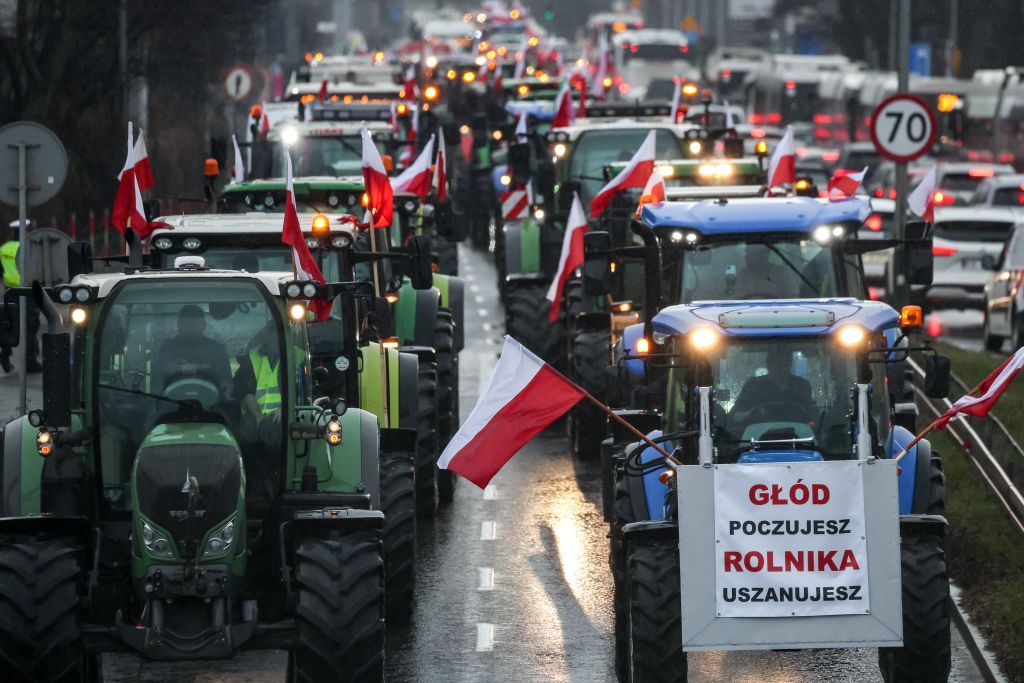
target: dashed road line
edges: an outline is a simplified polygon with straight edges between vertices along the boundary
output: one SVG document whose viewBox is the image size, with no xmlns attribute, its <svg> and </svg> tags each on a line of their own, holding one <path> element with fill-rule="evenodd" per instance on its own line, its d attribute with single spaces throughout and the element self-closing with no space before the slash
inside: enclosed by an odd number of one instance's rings
<svg viewBox="0 0 1024 683">
<path fill-rule="evenodd" d="M 481 540 L 485 541 L 496 540 L 496 522 L 488 520 L 481 523 Z"/>
<path fill-rule="evenodd" d="M 493 591 L 495 587 L 495 580 L 494 569 L 490 567 L 480 567 L 478 570 L 478 591 Z"/>
<path fill-rule="evenodd" d="M 477 628 L 476 651 L 481 652 L 489 652 L 494 650 L 494 624 L 478 623 Z"/>
<path fill-rule="evenodd" d="M 483 500 L 495 500 L 497 497 L 497 491 L 496 487 L 492 484 L 488 484 L 485 488 L 482 495 Z"/>
</svg>

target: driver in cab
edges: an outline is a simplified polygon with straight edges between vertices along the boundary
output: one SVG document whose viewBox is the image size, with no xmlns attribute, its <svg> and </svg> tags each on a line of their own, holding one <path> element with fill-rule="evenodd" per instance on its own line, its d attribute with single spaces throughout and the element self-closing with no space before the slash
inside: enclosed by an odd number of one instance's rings
<svg viewBox="0 0 1024 683">
<path fill-rule="evenodd" d="M 273 323 L 269 323 L 255 337 L 244 354 L 238 356 L 239 366 L 234 378 L 233 396 L 242 398 L 243 417 L 253 420 L 258 427 L 268 423 L 279 425 L 281 420 L 282 392 L 280 376 L 280 352 L 277 333 Z"/>
<path fill-rule="evenodd" d="M 792 372 L 792 353 L 787 350 L 773 349 L 768 352 L 766 360 L 766 374 L 752 377 L 745 382 L 732 410 L 732 419 L 745 421 L 758 407 L 774 405 L 777 410 L 785 410 L 779 405 L 792 406 L 795 411 L 806 411 L 812 404 L 812 391 L 810 382 Z"/>
<path fill-rule="evenodd" d="M 225 394 L 230 385 L 231 377 L 228 352 L 223 344 L 205 335 L 206 323 L 204 311 L 198 305 L 186 304 L 179 310 L 177 321 L 177 335 L 164 341 L 160 348 L 157 364 L 160 380 L 157 385 L 165 390 L 173 382 L 181 379 L 195 377 L 208 380 L 216 384 L 221 394 Z"/>
</svg>

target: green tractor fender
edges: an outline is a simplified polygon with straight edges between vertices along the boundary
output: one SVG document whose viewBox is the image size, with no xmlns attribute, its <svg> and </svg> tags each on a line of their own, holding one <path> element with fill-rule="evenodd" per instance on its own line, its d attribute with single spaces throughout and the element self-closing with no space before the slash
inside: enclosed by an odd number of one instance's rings
<svg viewBox="0 0 1024 683">
<path fill-rule="evenodd" d="M 392 414 L 398 416 L 397 423 L 392 421 L 392 427 L 414 432 L 417 427 L 419 415 L 418 380 L 418 357 L 415 353 L 402 352 L 398 354 L 398 392 L 399 396 L 397 406 L 393 407 Z M 415 444 L 408 452 L 415 452 Z"/>
<path fill-rule="evenodd" d="M 323 447 L 330 449 L 329 467 L 318 467 L 318 491 L 347 493 L 357 490 L 361 484 L 370 495 L 370 506 L 374 509 L 379 507 L 380 497 L 379 468 L 380 438 L 377 416 L 366 410 L 359 408 L 350 408 L 339 418 L 342 426 L 342 442 L 338 445 L 330 448 L 325 442 Z M 295 474 L 301 479 L 301 470 Z"/>
<path fill-rule="evenodd" d="M 393 312 L 396 335 L 401 346 L 421 346 L 432 347 L 438 310 L 440 306 L 440 292 L 435 286 L 429 289 L 419 290 L 414 289 L 406 277 L 398 293 L 398 299 L 393 307 Z"/>
<path fill-rule="evenodd" d="M 3 461 L 0 484 L 0 517 L 17 517 L 41 513 L 41 480 L 45 459 L 38 454 L 36 442 L 37 429 L 28 423 L 27 417 L 23 416 L 7 424 L 3 431 Z"/>
<path fill-rule="evenodd" d="M 531 218 L 518 221 L 507 222 L 503 225 L 505 261 L 505 267 L 504 271 L 508 277 L 541 273 L 541 226 Z"/>
<path fill-rule="evenodd" d="M 400 424 L 402 404 L 400 386 L 401 368 L 400 353 L 394 350 L 387 350 L 387 364 L 388 378 L 390 379 L 388 397 L 388 416 L 384 411 L 382 372 L 383 374 L 382 360 L 379 343 L 372 342 L 360 348 L 359 381 L 360 408 L 374 415 L 381 425 Z M 415 379 L 416 373 L 414 369 L 412 375 Z"/>
<path fill-rule="evenodd" d="M 440 307 L 450 310 L 454 324 L 453 345 L 453 351 L 457 353 L 463 349 L 465 344 L 465 329 L 464 322 L 465 300 L 465 281 L 460 277 L 435 273 L 433 277 L 433 283 L 440 293 Z"/>
</svg>

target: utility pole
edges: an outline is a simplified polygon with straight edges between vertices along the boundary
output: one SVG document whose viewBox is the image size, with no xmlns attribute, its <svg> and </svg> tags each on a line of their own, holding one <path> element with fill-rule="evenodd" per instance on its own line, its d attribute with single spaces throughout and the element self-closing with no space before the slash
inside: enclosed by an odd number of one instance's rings
<svg viewBox="0 0 1024 683">
<path fill-rule="evenodd" d="M 909 90 L 910 0 L 896 0 L 899 6 L 897 52 L 898 76 L 898 92 L 905 93 Z M 896 164 L 896 196 L 894 216 L 896 237 L 901 241 L 906 239 L 906 202 L 908 191 L 908 178 L 907 163 L 901 162 Z M 905 248 L 901 243 L 894 252 L 895 270 L 893 279 L 895 286 L 894 299 L 899 307 L 909 302 L 909 288 L 906 275 L 907 271 Z"/>
<path fill-rule="evenodd" d="M 130 100 L 128 72 L 128 59 L 127 0 L 119 0 L 119 68 L 121 84 L 122 103 L 124 123 L 126 123 L 130 116 L 129 105 Z"/>
<path fill-rule="evenodd" d="M 889 5 L 890 10 L 889 15 L 888 54 L 888 70 L 893 71 L 897 69 L 897 50 L 898 18 L 898 9 L 900 0 L 890 0 Z"/>
<path fill-rule="evenodd" d="M 946 66 L 945 73 L 946 77 L 953 77 L 953 63 L 957 48 L 958 40 L 958 0 L 950 0 L 949 31 L 946 54 Z"/>
</svg>

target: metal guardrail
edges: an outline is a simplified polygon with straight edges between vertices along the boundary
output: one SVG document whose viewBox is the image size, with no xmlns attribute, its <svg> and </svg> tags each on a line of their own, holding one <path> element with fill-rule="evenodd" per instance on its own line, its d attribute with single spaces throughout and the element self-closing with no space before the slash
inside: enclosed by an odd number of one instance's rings
<svg viewBox="0 0 1024 683">
<path fill-rule="evenodd" d="M 999 503 L 1006 511 L 1012 523 L 1024 538 L 1024 497 L 1015 482 L 1015 477 L 1024 477 L 1024 450 L 1008 432 L 1002 422 L 993 416 L 985 418 L 960 417 L 950 422 L 946 431 L 961 447 Z M 915 381 L 915 391 L 936 418 L 953 405 L 950 399 L 934 399 L 927 397 Z M 911 359 L 907 361 L 917 377 L 923 380 L 925 371 Z M 958 377 L 952 376 L 961 396 L 970 390 Z M 1002 458 L 996 456 L 996 452 L 1004 454 Z"/>
</svg>

